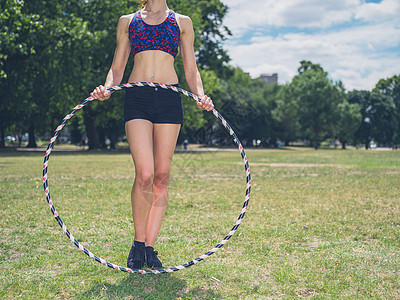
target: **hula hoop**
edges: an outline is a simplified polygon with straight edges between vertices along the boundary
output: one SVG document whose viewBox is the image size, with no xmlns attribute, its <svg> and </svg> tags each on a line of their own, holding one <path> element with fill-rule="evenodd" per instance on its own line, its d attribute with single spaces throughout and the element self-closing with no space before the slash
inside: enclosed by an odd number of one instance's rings
<svg viewBox="0 0 400 300">
<path fill-rule="evenodd" d="M 169 273 L 184 269 L 194 265 L 212 255 L 226 244 L 238 228 L 242 221 L 247 210 L 249 200 L 251 184 L 251 179 L 249 166 L 247 158 L 243 148 L 238 138 L 231 127 L 221 115 L 214 109 L 212 111 L 215 117 L 219 119 L 222 124 L 233 138 L 238 147 L 244 163 L 246 175 L 246 187 L 245 200 L 241 211 L 237 220 L 229 233 L 213 248 L 199 257 L 184 264 L 176 266 L 171 268 L 158 270 L 143 270 L 131 269 L 126 267 L 122 267 L 107 261 L 95 255 L 78 242 L 67 228 L 65 224 L 56 210 L 50 195 L 48 181 L 48 169 L 49 157 L 52 151 L 53 146 L 60 132 L 71 117 L 79 110 L 95 99 L 90 96 L 77 105 L 70 113 L 65 116 L 62 122 L 56 129 L 52 138 L 51 138 L 45 154 L 43 168 L 43 184 L 47 202 L 54 217 L 66 235 L 74 245 L 91 258 L 102 265 L 118 270 L 131 273 L 150 274 L 154 274 Z M 111 92 L 136 86 L 139 87 L 149 86 L 150 87 L 168 89 L 187 96 L 197 101 L 201 100 L 199 97 L 189 92 L 174 86 L 149 82 L 136 82 L 134 83 L 128 83 L 108 88 L 107 90 Z"/>
</svg>

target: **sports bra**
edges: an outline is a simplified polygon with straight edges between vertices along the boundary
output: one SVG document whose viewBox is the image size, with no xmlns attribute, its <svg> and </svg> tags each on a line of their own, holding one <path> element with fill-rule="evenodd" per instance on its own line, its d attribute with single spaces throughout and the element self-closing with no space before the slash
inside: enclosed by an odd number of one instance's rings
<svg viewBox="0 0 400 300">
<path fill-rule="evenodd" d="M 134 56 L 139 52 L 151 50 L 158 50 L 166 52 L 173 56 L 175 58 L 178 52 L 178 47 L 180 40 L 180 29 L 176 20 L 175 11 L 170 10 L 166 19 L 161 24 L 155 25 L 150 25 L 144 22 L 141 16 L 141 11 L 139 10 L 134 15 L 129 26 L 129 38 L 131 45 L 131 51 Z"/>
</svg>

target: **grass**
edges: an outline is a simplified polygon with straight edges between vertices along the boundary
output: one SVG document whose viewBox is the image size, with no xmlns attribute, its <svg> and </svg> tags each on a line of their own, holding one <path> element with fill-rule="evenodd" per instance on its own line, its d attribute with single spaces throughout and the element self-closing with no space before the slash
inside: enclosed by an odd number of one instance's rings
<svg viewBox="0 0 400 300">
<path fill-rule="evenodd" d="M 185 270 L 165 275 L 138 275 L 122 273 L 99 265 L 76 249 L 66 237 L 52 216 L 46 203 L 41 181 L 42 153 L 1 152 L 0 160 L 0 297 L 6 299 L 22 298 L 27 299 L 275 299 L 307 298 L 312 299 L 400 299 L 400 202 L 400 152 L 392 151 L 286 149 L 288 150 L 247 150 L 253 180 L 249 209 L 241 226 L 228 244 L 204 262 Z M 129 197 L 133 176 L 133 166 L 129 153 L 123 151 L 94 153 L 84 152 L 71 153 L 53 152 L 49 166 L 49 179 L 50 191 L 57 210 L 71 232 L 85 246 L 94 253 L 114 263 L 124 265 L 132 241 L 133 229 Z M 245 190 L 245 173 L 238 151 L 215 152 L 181 152 L 175 154 L 171 175 L 169 207 L 156 245 L 165 266 L 176 266 L 197 257 L 216 245 L 229 231 L 237 218 L 244 200 Z"/>
</svg>

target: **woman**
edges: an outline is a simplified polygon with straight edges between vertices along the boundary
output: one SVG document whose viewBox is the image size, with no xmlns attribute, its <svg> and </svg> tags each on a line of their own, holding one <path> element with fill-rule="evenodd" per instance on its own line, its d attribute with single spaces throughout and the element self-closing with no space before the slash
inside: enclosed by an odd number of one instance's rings
<svg viewBox="0 0 400 300">
<path fill-rule="evenodd" d="M 127 267 L 134 269 L 139 269 L 146 265 L 151 268 L 162 268 L 162 264 L 158 258 L 154 246 L 167 206 L 170 168 L 177 139 L 183 120 L 182 105 L 180 95 L 173 91 L 147 87 L 134 87 L 126 90 L 124 105 L 125 130 L 135 167 L 135 179 L 132 189 L 131 198 L 135 233 L 134 240 L 127 261 Z M 130 52 L 134 55 L 134 66 L 129 78 L 129 82 L 155 82 L 173 85 L 178 85 L 178 79 L 174 67 L 174 59 L 178 52 L 178 45 L 182 57 L 186 80 L 191 91 L 200 97 L 201 101 L 196 103 L 198 107 L 210 111 L 214 107 L 210 98 L 204 94 L 201 77 L 197 68 L 193 46 L 194 40 L 193 26 L 190 18 L 176 13 L 169 9 L 165 0 L 142 0 L 142 9 L 133 14 L 122 16 L 119 20 L 117 30 L 117 44 L 112 65 L 107 76 L 104 86 L 99 86 L 91 93 L 92 97 L 102 101 L 109 98 L 111 94 L 106 89 L 112 86 L 120 84 Z"/>
</svg>

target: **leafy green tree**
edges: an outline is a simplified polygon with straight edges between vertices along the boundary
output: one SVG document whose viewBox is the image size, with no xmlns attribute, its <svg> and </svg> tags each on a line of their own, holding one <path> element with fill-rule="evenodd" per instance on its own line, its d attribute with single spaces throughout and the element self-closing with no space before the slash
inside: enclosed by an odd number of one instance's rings
<svg viewBox="0 0 400 300">
<path fill-rule="evenodd" d="M 398 125 L 397 123 L 396 116 L 395 105 L 393 99 L 389 96 L 374 92 L 371 92 L 371 106 L 367 107 L 368 112 L 367 113 L 370 118 L 372 125 L 372 135 L 374 139 L 378 144 L 383 145 L 388 145 L 388 146 L 393 144 L 395 131 Z"/>
<path fill-rule="evenodd" d="M 23 7 L 24 2 L 20 0 L 1 0 L 0 21 L 0 78 L 7 78 L 7 73 L 4 69 L 5 62 L 13 55 L 18 55 L 25 56 L 34 53 L 35 51 L 30 45 L 30 41 L 29 37 L 32 38 L 35 31 L 41 28 L 41 24 L 38 15 L 33 13 L 29 14 L 23 13 L 21 10 Z"/>
<path fill-rule="evenodd" d="M 228 10 L 228 6 L 224 4 L 219 0 L 200 0 L 202 1 L 197 1 L 195 5 L 198 6 L 201 12 L 201 17 L 202 31 L 199 36 L 201 40 L 201 45 L 198 50 L 198 58 L 197 60 L 201 68 L 208 68 L 215 71 L 217 75 L 223 78 L 227 78 L 233 74 L 227 66 L 230 58 L 225 49 L 223 49 L 223 43 L 231 33 L 229 29 L 225 26 L 223 26 L 223 19 Z"/>
<path fill-rule="evenodd" d="M 261 139 L 263 146 L 276 146 L 277 141 L 280 137 L 280 130 L 279 125 L 273 117 L 273 112 L 277 106 L 277 95 L 282 87 L 276 84 L 270 85 L 266 84 L 264 80 L 258 79 L 254 79 L 250 87 L 250 91 L 252 99 L 251 105 L 252 111 L 248 119 L 250 126 L 248 129 L 247 134 L 252 138 Z"/>
<path fill-rule="evenodd" d="M 371 125 L 370 118 L 367 114 L 367 109 L 369 106 L 371 92 L 364 90 L 360 91 L 358 90 L 354 90 L 348 93 L 348 100 L 350 104 L 356 104 L 360 106 L 361 117 L 362 121 L 359 127 L 354 135 L 355 141 L 358 143 L 363 143 L 368 150 L 371 139 L 372 139 L 371 134 Z"/>
<path fill-rule="evenodd" d="M 373 90 L 373 92 L 378 92 L 388 96 L 392 98 L 393 101 L 396 108 L 396 118 L 397 126 L 393 140 L 394 144 L 400 144 L 400 75 L 396 75 L 386 79 L 381 79 Z"/>
<path fill-rule="evenodd" d="M 276 99 L 276 106 L 272 113 L 272 117 L 277 124 L 278 130 L 278 136 L 284 143 L 287 147 L 289 144 L 289 142 L 293 141 L 299 137 L 300 127 L 298 111 L 299 109 L 296 95 L 293 89 L 293 85 L 287 84 L 282 86 L 277 94 Z"/>
<path fill-rule="evenodd" d="M 67 6 L 79 6 L 78 1 L 51 2 L 35 1 L 18 1 L 20 8 L 15 13 L 24 16 L 35 16 L 35 23 L 25 27 L 22 32 L 14 28 L 6 28 L 8 34 L 12 35 L 17 30 L 19 39 L 23 40 L 30 52 L 19 53 L 10 51 L 7 55 L 7 59 L 4 63 L 4 69 L 8 77 L 1 81 L 1 85 L 6 87 L 7 93 L 1 97 L 7 103 L 11 103 L 13 123 L 24 131 L 28 131 L 29 135 L 28 147 L 36 147 L 35 138 L 36 133 L 42 134 L 48 131 L 50 127 L 54 128 L 54 124 L 66 113 L 66 107 L 71 107 L 71 101 L 76 95 L 76 91 L 72 87 L 78 76 L 73 71 L 79 62 L 72 60 L 79 49 L 77 45 L 84 46 L 85 41 L 90 42 L 90 35 L 86 29 L 86 23 L 73 14 L 68 13 Z"/>
<path fill-rule="evenodd" d="M 306 139 L 310 140 L 315 149 L 318 149 L 323 140 L 334 135 L 334 127 L 336 111 L 341 98 L 340 92 L 327 77 L 327 73 L 318 65 L 311 64 L 303 60 L 299 69 L 299 74 L 294 77 L 290 85 L 292 89 L 299 107 L 298 114 L 301 132 L 300 136 Z"/>
<path fill-rule="evenodd" d="M 342 101 L 338 106 L 338 117 L 336 125 L 336 137 L 341 143 L 342 149 L 346 149 L 346 145 L 350 142 L 356 141 L 354 137 L 355 133 L 359 128 L 362 121 L 360 105 L 356 103 L 350 104 L 345 97 Z"/>
<path fill-rule="evenodd" d="M 120 15 L 128 14 L 137 8 L 137 2 L 129 2 L 125 0 L 110 1 L 112 0 L 98 1 L 91 0 L 85 1 L 80 0 L 81 6 L 78 12 L 82 19 L 86 20 L 88 31 L 92 34 L 93 39 L 91 44 L 81 48 L 81 50 L 76 57 L 81 63 L 76 71 L 82 79 L 78 85 L 82 94 L 81 98 L 86 97 L 93 88 L 104 83 L 106 76 L 111 65 L 116 45 L 116 28 Z M 88 138 L 89 150 L 105 147 L 105 139 L 108 138 L 111 142 L 111 148 L 115 147 L 118 137 L 122 135 L 124 131 L 123 120 L 123 92 L 119 92 L 114 95 L 108 100 L 104 102 L 94 101 L 84 109 L 83 115 L 86 134 Z M 132 69 L 133 62 L 131 58 L 126 69 L 127 71 L 122 82 L 127 82 L 128 70 Z"/>
<path fill-rule="evenodd" d="M 335 84 L 335 86 L 340 94 L 340 99 L 337 106 L 334 127 L 334 138 L 340 140 L 342 147 L 342 149 L 346 149 L 347 143 L 355 141 L 354 135 L 357 130 L 362 122 L 360 109 L 361 109 L 359 105 L 354 103 L 350 104 L 348 101 L 348 95 L 342 82 L 340 81 Z"/>
<path fill-rule="evenodd" d="M 257 79 L 252 79 L 249 75 L 239 68 L 235 68 L 231 67 L 229 71 L 233 76 L 221 82 L 220 88 L 215 94 L 218 100 L 216 104 L 216 108 L 234 129 L 235 132 L 245 145 L 254 139 L 262 141 L 265 146 L 268 140 L 270 144 L 275 144 L 276 138 L 276 128 L 274 120 L 271 117 L 271 112 L 274 107 L 276 93 L 279 88 L 277 85 L 269 86 L 264 81 Z M 232 140 L 226 133 L 224 128 L 213 118 L 207 120 L 207 124 L 200 132 L 200 136 L 206 136 L 205 140 L 209 143 L 213 142 L 222 145 L 232 145 Z"/>
<path fill-rule="evenodd" d="M 23 5 L 23 1 L 15 0 L 2 0 L 0 14 L 0 139 L 0 147 L 5 147 L 4 143 L 5 131 L 8 129 L 19 130 L 18 125 L 14 122 L 19 119 L 16 112 L 20 109 L 20 102 L 16 99 L 23 99 L 16 96 L 19 95 L 20 86 L 16 69 L 11 67 L 14 62 L 18 62 L 35 53 L 35 49 L 30 45 L 36 31 L 41 29 L 42 25 L 37 14 L 31 13 L 26 13 L 22 11 Z"/>
<path fill-rule="evenodd" d="M 310 61 L 303 60 L 301 61 L 300 62 L 300 66 L 298 69 L 298 71 L 299 75 L 300 75 L 309 70 L 313 70 L 317 72 L 325 73 L 326 74 L 324 70 L 323 69 L 320 64 L 315 64 Z"/>
<path fill-rule="evenodd" d="M 361 108 L 362 122 L 355 135 L 358 140 L 364 143 L 366 149 L 368 149 L 372 140 L 373 140 L 382 145 L 392 145 L 395 131 L 398 125 L 396 118 L 395 105 L 393 99 L 390 97 L 381 93 L 365 91 L 353 91 L 349 93 L 349 102 L 359 104 Z"/>
<path fill-rule="evenodd" d="M 217 107 L 231 125 L 235 127 L 236 134 L 240 137 L 245 137 L 248 139 L 254 138 L 255 133 L 251 131 L 251 121 L 255 119 L 254 96 L 252 93 L 252 87 L 253 81 L 249 75 L 245 73 L 239 68 L 232 68 L 233 77 L 225 81 L 224 88 L 220 97 L 220 102 Z M 225 133 L 220 136 L 229 139 Z"/>
</svg>

